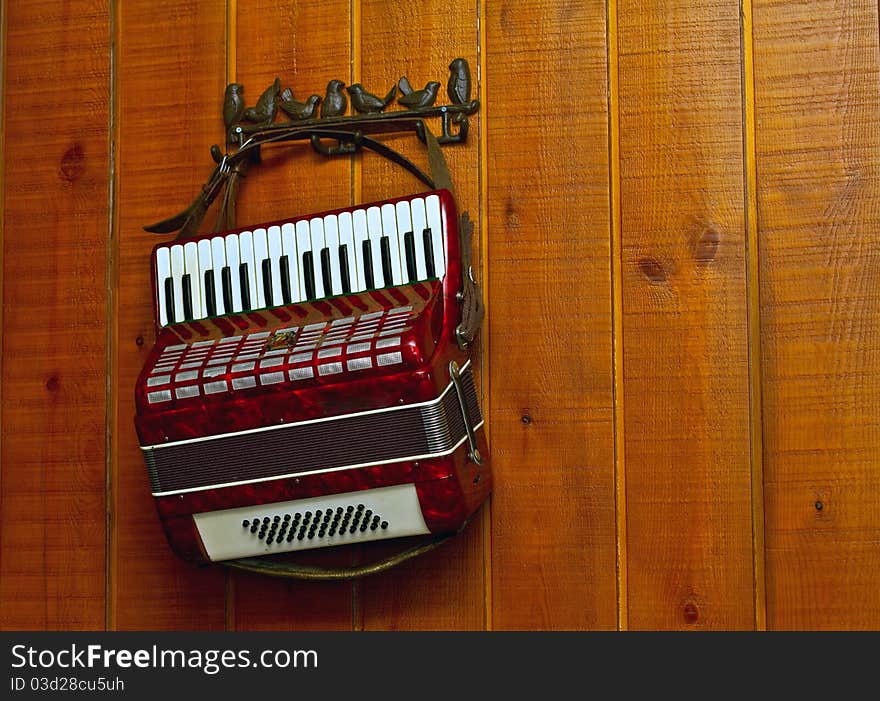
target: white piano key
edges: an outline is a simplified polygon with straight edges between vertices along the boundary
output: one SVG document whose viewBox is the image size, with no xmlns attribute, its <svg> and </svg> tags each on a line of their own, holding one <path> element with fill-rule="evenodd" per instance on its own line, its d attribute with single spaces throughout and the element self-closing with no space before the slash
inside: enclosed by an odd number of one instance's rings
<svg viewBox="0 0 880 701">
<path fill-rule="evenodd" d="M 302 300 L 295 228 L 294 223 L 286 223 L 281 227 L 282 243 L 282 254 L 287 257 L 288 279 L 291 298 L 291 302 L 295 303 Z"/>
<path fill-rule="evenodd" d="M 321 262 L 321 252 L 325 246 L 324 225 L 323 219 L 319 217 L 314 217 L 310 221 L 312 257 L 315 285 L 315 292 L 316 298 L 322 298 L 326 296 L 324 290 L 324 279 Z"/>
<path fill-rule="evenodd" d="M 265 295 L 265 284 L 263 272 L 263 262 L 269 258 L 267 232 L 265 228 L 256 228 L 253 232 L 256 286 L 257 300 L 254 306 L 257 309 L 263 309 L 267 307 L 267 301 Z"/>
<path fill-rule="evenodd" d="M 270 226 L 267 231 L 269 255 L 271 271 L 272 302 L 273 306 L 280 306 L 283 302 L 281 279 L 280 259 L 282 254 L 281 231 L 280 226 Z"/>
<path fill-rule="evenodd" d="M 194 240 L 184 244 L 184 262 L 185 272 L 189 277 L 190 296 L 192 307 L 192 319 L 196 319 L 203 318 L 201 299 L 201 284 L 199 278 L 199 268 L 198 245 Z"/>
<path fill-rule="evenodd" d="M 156 250 L 156 276 L 157 304 L 159 312 L 159 319 L 160 326 L 166 326 L 169 322 L 167 308 L 168 301 L 166 297 L 165 285 L 165 281 L 171 278 L 171 272 L 170 251 L 168 247 L 163 247 Z"/>
<path fill-rule="evenodd" d="M 311 231 L 307 220 L 300 220 L 296 224 L 297 257 L 295 263 L 299 271 L 300 293 L 300 301 L 307 301 L 305 271 L 303 267 L 303 258 L 305 253 L 311 251 Z"/>
<path fill-rule="evenodd" d="M 371 251 L 374 288 L 380 288 L 385 287 L 384 278 L 381 261 L 381 244 L 382 230 L 381 211 L 378 206 L 374 206 L 367 209 L 367 224 L 368 234 L 371 245 Z"/>
<path fill-rule="evenodd" d="M 417 270 L 417 279 L 420 281 L 427 279 L 426 257 L 423 236 L 423 232 L 427 225 L 427 220 L 425 208 L 425 203 L 423 198 L 416 198 L 411 201 L 410 206 L 412 226 L 416 254 Z"/>
<path fill-rule="evenodd" d="M 223 236 L 217 236 L 210 240 L 212 262 L 214 277 L 214 295 L 217 314 L 218 316 L 226 313 L 223 296 L 222 279 L 222 271 L 226 264 L 226 257 L 225 242 Z"/>
<path fill-rule="evenodd" d="M 227 310 L 227 313 L 239 313 L 243 310 L 239 280 L 240 250 L 239 243 L 239 238 L 237 234 L 231 234 L 226 237 L 226 265 L 230 271 L 232 308 Z"/>
<path fill-rule="evenodd" d="M 347 257 L 349 289 L 353 292 L 357 290 L 358 278 L 357 270 L 356 255 L 351 212 L 342 212 L 337 217 L 338 224 L 340 255 L 341 262 L 341 250 L 343 245 L 346 247 Z"/>
<path fill-rule="evenodd" d="M 431 230 L 431 236 L 433 248 L 435 271 L 436 277 L 442 278 L 445 274 L 444 236 L 440 203 L 440 199 L 438 195 L 427 195 L 425 203 L 428 225 Z"/>
<path fill-rule="evenodd" d="M 402 262 L 401 255 L 402 235 L 399 239 L 396 216 L 396 207 L 392 204 L 385 204 L 381 207 L 383 235 L 389 238 L 389 250 L 391 262 L 393 285 L 402 285 L 405 281 L 401 266 Z"/>
<path fill-rule="evenodd" d="M 333 295 L 338 295 L 342 294 L 339 248 L 340 243 L 339 239 L 338 220 L 337 215 L 332 214 L 325 217 L 324 224 L 325 246 L 329 249 L 330 259 L 331 289 Z"/>
<path fill-rule="evenodd" d="M 184 249 L 183 245 L 178 244 L 172 246 L 170 250 L 171 273 L 172 279 L 174 310 L 174 320 L 178 323 L 184 319 L 183 296 L 183 289 L 182 284 L 184 272 Z"/>
<path fill-rule="evenodd" d="M 365 271 L 368 265 L 372 267 L 372 260 L 364 260 L 363 251 L 363 241 L 367 240 L 368 236 L 367 228 L 366 211 L 362 209 L 358 209 L 352 213 L 352 217 L 354 248 L 354 257 L 357 271 L 356 284 L 354 278 L 352 278 L 352 292 L 359 292 L 367 289 Z"/>
<path fill-rule="evenodd" d="M 238 235 L 239 241 L 240 263 L 244 265 L 247 270 L 250 306 L 251 310 L 258 308 L 258 301 L 255 268 L 254 245 L 252 232 L 243 232 Z"/>
<path fill-rule="evenodd" d="M 412 233 L 414 244 L 415 242 L 415 234 L 413 230 L 410 201 L 404 201 L 396 203 L 396 212 L 401 261 L 401 270 L 403 278 L 408 281 L 406 248 L 405 241 L 405 234 Z M 414 245 L 416 275 L 414 280 L 422 280 L 426 278 L 424 259 L 420 259 L 417 252 L 419 250 Z"/>
<path fill-rule="evenodd" d="M 201 317 L 206 317 L 209 315 L 208 304 L 208 290 L 205 279 L 205 273 L 209 271 L 213 272 L 213 265 L 212 258 L 211 243 L 209 239 L 201 239 L 198 243 L 199 279 L 199 284 L 202 313 Z"/>
</svg>

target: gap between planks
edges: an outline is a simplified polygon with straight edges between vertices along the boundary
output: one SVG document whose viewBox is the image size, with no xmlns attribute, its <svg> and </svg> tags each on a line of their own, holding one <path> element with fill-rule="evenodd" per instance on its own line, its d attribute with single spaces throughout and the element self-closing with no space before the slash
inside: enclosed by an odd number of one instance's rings
<svg viewBox="0 0 880 701">
<path fill-rule="evenodd" d="M 118 191 L 119 187 L 116 160 L 120 142 L 118 123 L 118 47 L 120 38 L 117 3 L 109 3 L 109 41 L 108 162 L 108 238 L 106 252 L 106 346 L 105 431 L 105 616 L 104 624 L 105 630 L 115 630 L 117 623 L 117 600 L 114 578 L 118 562 L 118 554 L 114 547 L 117 541 L 115 510 L 115 474 L 118 463 L 118 447 L 115 438 L 118 432 L 118 414 L 115 410 L 115 389 L 118 385 L 119 372 L 117 358 L 118 338 L 118 295 L 114 293 L 118 289 L 119 231 Z"/>
<path fill-rule="evenodd" d="M 752 0 L 741 0 L 741 35 L 743 114 L 743 153 L 746 224 L 746 261 L 749 373 L 750 445 L 754 598 L 754 618 L 756 630 L 766 630 L 766 600 L 764 523 L 763 451 L 760 296 L 758 210 L 757 205 L 757 158 L 756 135 L 753 13 Z"/>
<path fill-rule="evenodd" d="M 608 134 L 611 280 L 612 320 L 612 358 L 613 446 L 615 485 L 617 594 L 617 620 L 618 630 L 627 630 L 628 624 L 627 559 L 626 540 L 627 536 L 624 423 L 623 356 L 622 230 L 621 223 L 620 172 L 619 154 L 620 146 L 618 51 L 618 19 L 617 0 L 606 0 L 606 36 L 608 99 Z"/>
</svg>

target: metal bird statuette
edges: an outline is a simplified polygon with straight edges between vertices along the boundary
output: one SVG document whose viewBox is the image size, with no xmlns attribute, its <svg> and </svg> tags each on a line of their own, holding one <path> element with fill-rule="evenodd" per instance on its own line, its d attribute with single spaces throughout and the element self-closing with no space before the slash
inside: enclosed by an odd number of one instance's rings
<svg viewBox="0 0 880 701">
<path fill-rule="evenodd" d="M 288 87 L 283 90 L 280 96 L 279 106 L 290 118 L 296 121 L 300 121 L 314 117 L 317 112 L 318 105 L 322 99 L 320 95 L 314 94 L 309 97 L 305 102 L 301 102 L 294 99 L 292 90 Z"/>
<path fill-rule="evenodd" d="M 347 109 L 348 101 L 346 94 L 343 90 L 345 85 L 343 81 L 336 79 L 329 81 L 326 90 L 326 94 L 321 106 L 320 114 L 321 118 L 335 117 L 344 115 Z"/>
<path fill-rule="evenodd" d="M 468 64 L 463 58 L 456 58 L 449 65 L 450 74 L 447 85 L 447 93 L 449 98 L 453 104 L 466 104 L 470 102 L 472 82 Z"/>
<path fill-rule="evenodd" d="M 436 81 L 429 81 L 422 90 L 412 90 L 411 86 L 405 76 L 400 79 L 398 84 L 404 94 L 398 99 L 398 103 L 412 109 L 421 109 L 433 105 L 437 97 L 440 86 L 440 83 Z"/>
<path fill-rule="evenodd" d="M 360 83 L 356 83 L 345 88 L 351 97 L 352 105 L 357 112 L 366 114 L 382 112 L 389 105 L 396 95 L 397 91 L 397 85 L 393 85 L 387 94 L 381 98 L 373 94 L 366 91 Z"/>
<path fill-rule="evenodd" d="M 232 130 L 242 119 L 245 109 L 245 102 L 243 96 L 243 85 L 234 82 L 227 85 L 224 96 L 223 107 L 223 116 L 225 131 L 227 138 L 227 142 L 234 142 L 235 138 Z"/>
<path fill-rule="evenodd" d="M 274 81 L 260 96 L 255 106 L 244 111 L 243 118 L 250 122 L 256 123 L 261 126 L 267 126 L 272 123 L 278 110 L 278 97 L 281 85 L 280 78 L 276 77 Z"/>
</svg>

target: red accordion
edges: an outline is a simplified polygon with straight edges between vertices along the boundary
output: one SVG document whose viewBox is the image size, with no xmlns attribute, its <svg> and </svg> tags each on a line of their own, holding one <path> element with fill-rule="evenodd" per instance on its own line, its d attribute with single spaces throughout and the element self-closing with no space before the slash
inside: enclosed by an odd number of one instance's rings
<svg viewBox="0 0 880 701">
<path fill-rule="evenodd" d="M 160 244 L 152 253 L 153 293 L 159 335 L 136 385 L 136 426 L 158 511 L 173 550 L 190 561 L 217 561 L 405 536 L 453 532 L 461 528 L 489 494 L 492 482 L 478 400 L 466 348 L 459 341 L 463 286 L 473 277 L 463 260 L 461 230 L 470 224 L 458 215 L 451 193 L 443 189 L 407 197 Z"/>
</svg>

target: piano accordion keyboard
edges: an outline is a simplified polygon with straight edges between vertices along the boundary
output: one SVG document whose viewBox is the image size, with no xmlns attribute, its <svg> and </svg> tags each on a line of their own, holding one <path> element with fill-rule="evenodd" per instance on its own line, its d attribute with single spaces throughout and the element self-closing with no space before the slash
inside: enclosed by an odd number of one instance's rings
<svg viewBox="0 0 880 701">
<path fill-rule="evenodd" d="M 434 192 L 390 202 L 376 203 L 324 215 L 308 216 L 230 233 L 210 235 L 194 240 L 157 246 L 153 254 L 156 317 L 159 326 L 254 311 L 437 278 L 442 280 L 447 268 L 444 223 L 454 216 L 451 201 Z"/>
</svg>

